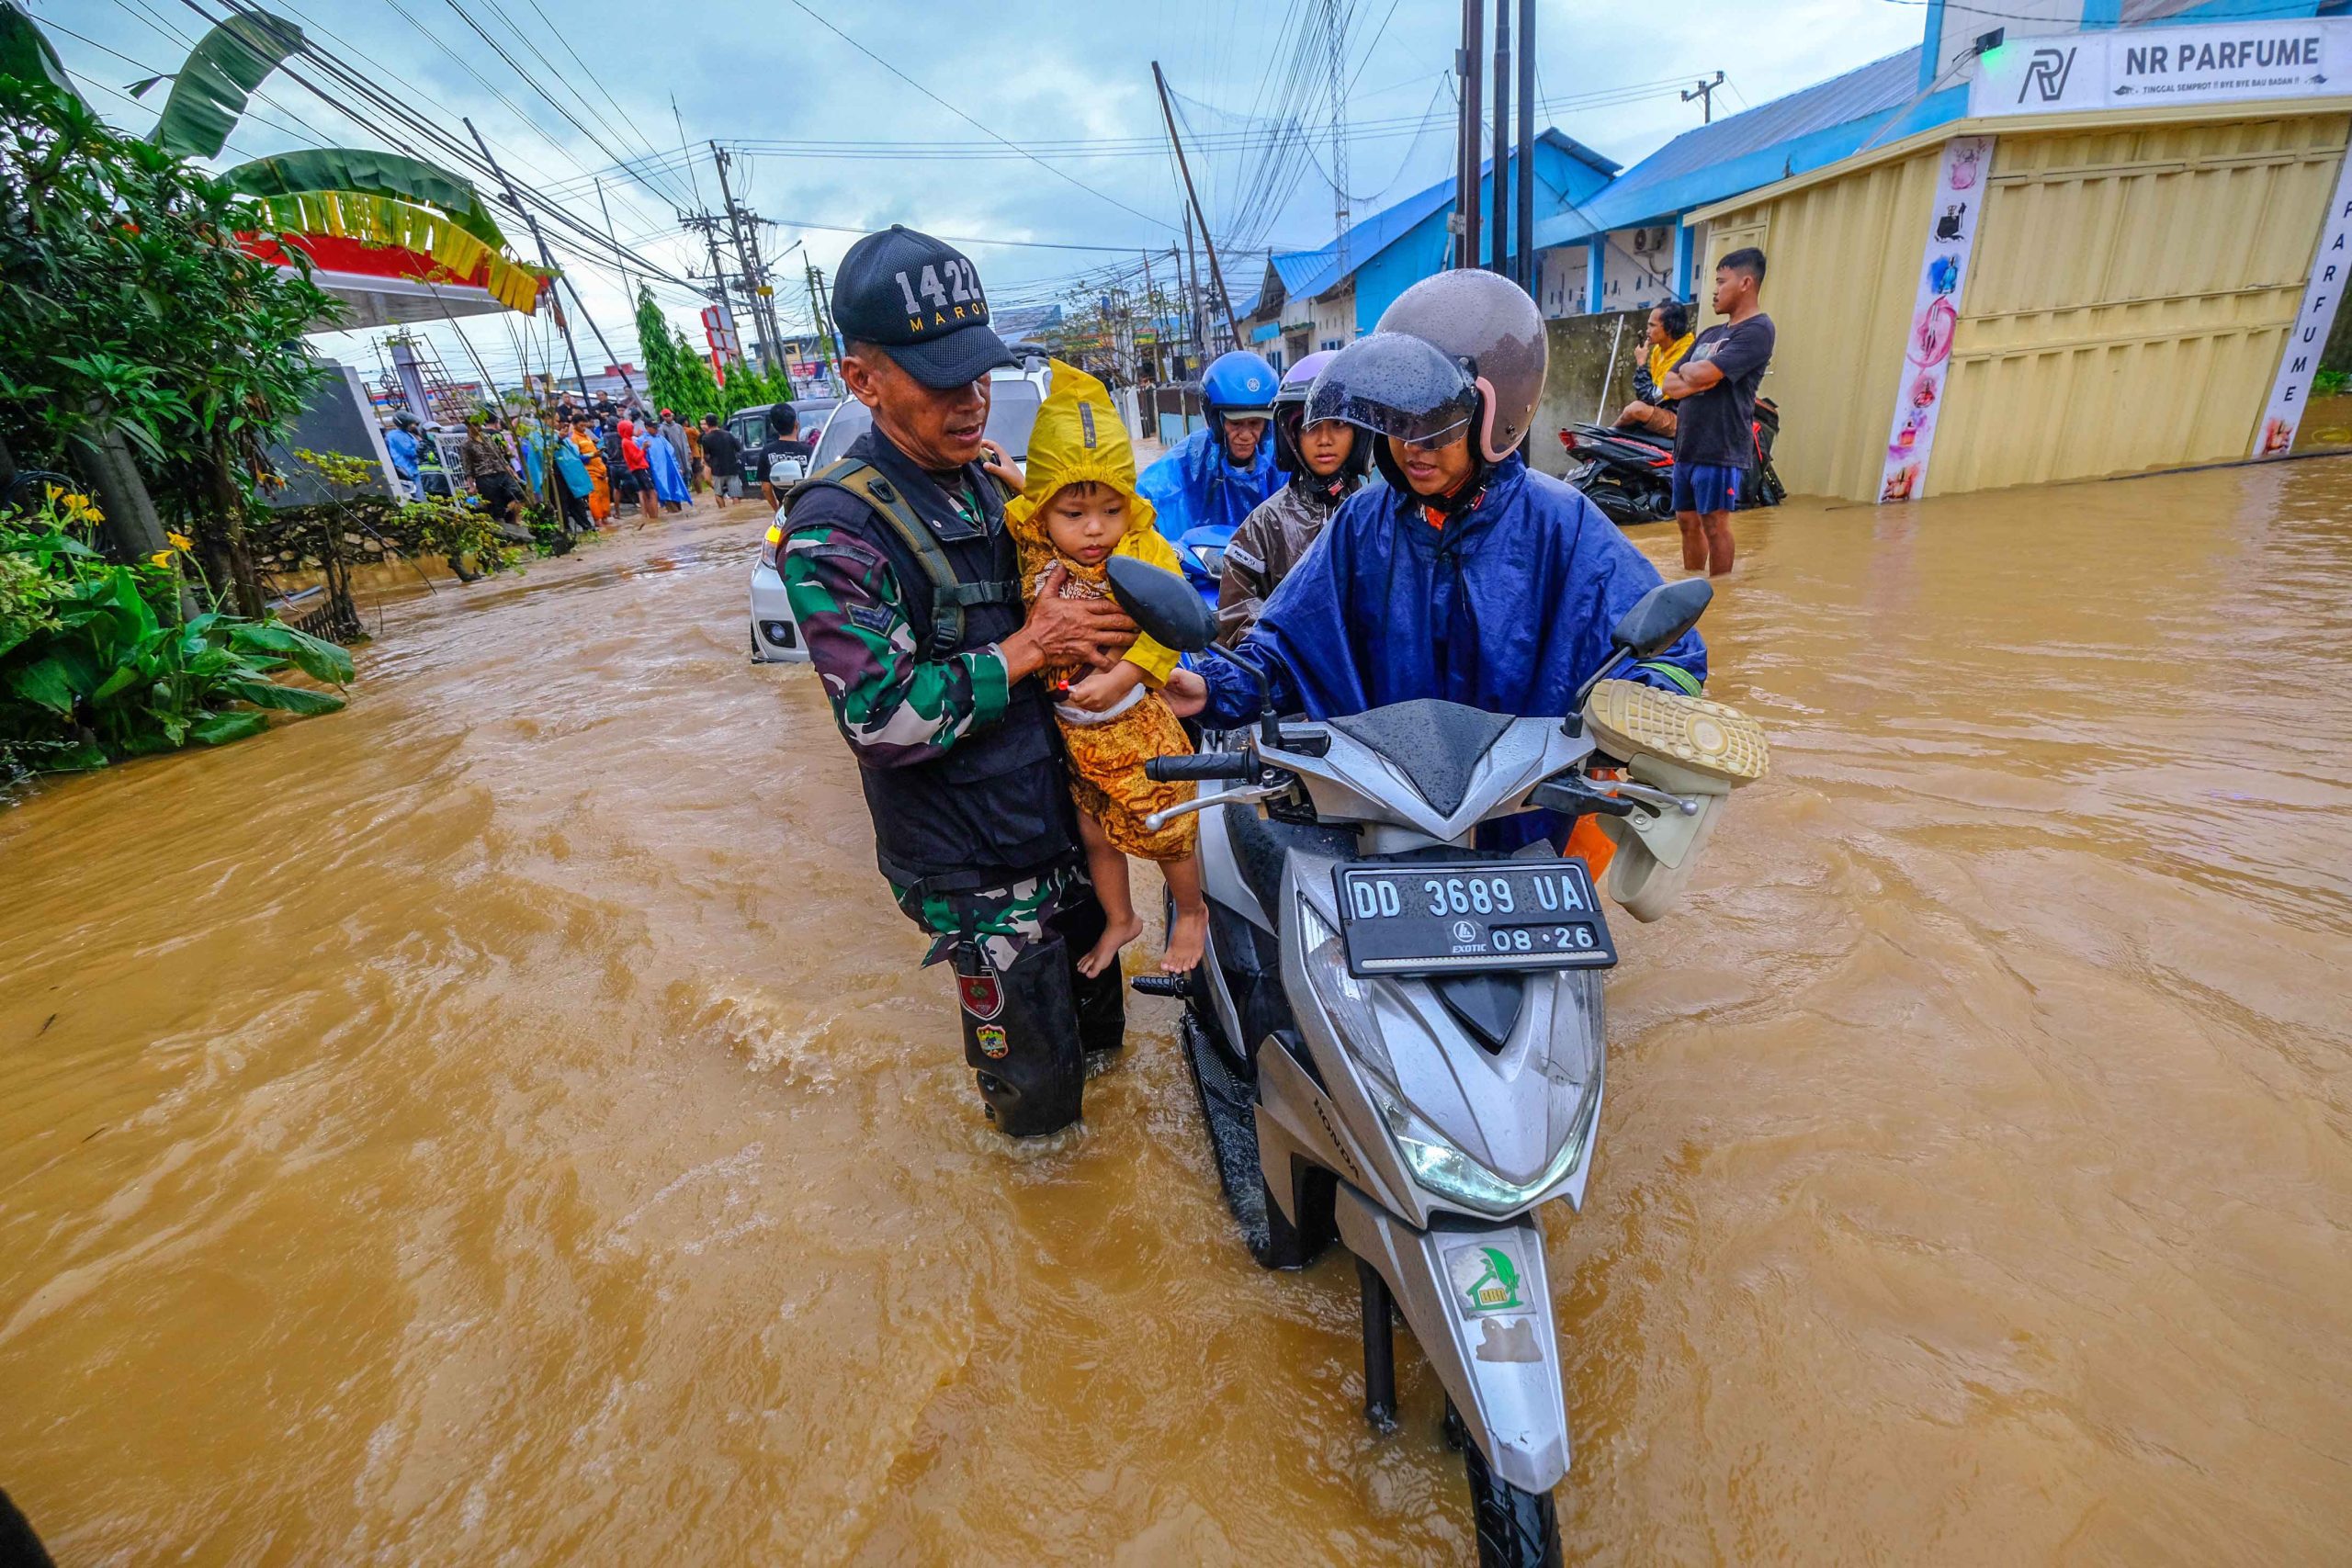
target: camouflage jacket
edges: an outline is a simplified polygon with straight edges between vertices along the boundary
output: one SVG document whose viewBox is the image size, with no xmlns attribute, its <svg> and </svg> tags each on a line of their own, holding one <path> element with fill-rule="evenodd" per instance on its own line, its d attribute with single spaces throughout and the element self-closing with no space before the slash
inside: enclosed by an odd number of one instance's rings
<svg viewBox="0 0 2352 1568">
<path fill-rule="evenodd" d="M 877 863 L 892 883 L 934 894 L 1009 886 L 1076 854 L 1075 826 L 1051 707 L 1035 680 L 1012 683 L 997 644 L 1018 629 L 1024 615 L 1017 597 L 967 607 L 961 641 L 951 652 L 933 656 L 932 581 L 893 526 L 857 498 L 831 486 L 795 493 L 779 565 L 790 604 L 841 730 L 860 762 L 861 785 L 875 822 Z M 1018 566 L 996 484 L 975 467 L 950 479 L 953 496 L 876 432 L 861 437 L 848 455 L 868 461 L 906 497 L 962 581 L 1009 581 Z"/>
<path fill-rule="evenodd" d="M 936 759 L 974 730 L 993 724 L 1006 712 L 1009 691 L 1006 665 L 993 644 L 933 660 L 922 655 L 929 626 L 914 625 L 912 604 L 929 604 L 929 582 L 918 574 L 906 583 L 865 506 L 835 491 L 813 491 L 796 504 L 779 569 L 793 613 L 843 734 L 865 767 L 903 767 Z M 869 433 L 850 452 L 891 472 L 906 461 Z M 953 503 L 960 513 L 972 497 Z"/>
</svg>

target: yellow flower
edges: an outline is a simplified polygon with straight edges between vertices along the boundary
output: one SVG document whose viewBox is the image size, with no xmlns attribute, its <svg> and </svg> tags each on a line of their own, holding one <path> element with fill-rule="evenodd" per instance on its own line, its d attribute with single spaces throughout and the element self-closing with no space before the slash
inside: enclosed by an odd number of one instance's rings
<svg viewBox="0 0 2352 1568">
<path fill-rule="evenodd" d="M 61 487 L 52 483 L 46 483 L 44 487 L 45 496 L 50 502 L 56 502 L 64 492 Z"/>
<path fill-rule="evenodd" d="M 177 532 L 167 532 L 167 539 L 174 548 L 184 553 L 193 551 L 193 542 L 187 536 Z"/>
<path fill-rule="evenodd" d="M 174 558 L 171 551 L 157 551 L 148 558 L 152 564 L 160 569 L 169 569 Z"/>
</svg>

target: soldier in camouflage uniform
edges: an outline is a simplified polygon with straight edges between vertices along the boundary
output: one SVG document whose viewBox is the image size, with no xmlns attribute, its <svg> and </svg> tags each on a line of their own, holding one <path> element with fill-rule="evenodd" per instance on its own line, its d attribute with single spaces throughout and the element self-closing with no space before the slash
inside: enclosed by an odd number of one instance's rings
<svg viewBox="0 0 2352 1568">
<path fill-rule="evenodd" d="M 992 330 L 975 269 L 958 252 L 928 236 L 897 227 L 854 244 L 839 269 L 833 298 L 834 321 L 850 344 L 843 379 L 874 412 L 874 427 L 836 463 L 791 491 L 782 575 L 807 648 L 854 757 L 876 830 L 877 862 L 901 908 L 934 939 L 927 962 L 954 956 L 967 1059 L 999 1130 L 1019 1136 L 1050 1133 L 1078 1119 L 1086 1055 L 1116 1050 L 1125 1026 L 1118 972 L 1080 977 L 1074 964 L 1101 933 L 1104 917 L 1086 880 L 1050 700 L 1033 677 L 1046 662 L 1114 663 L 1136 630 L 1109 603 L 1043 595 L 1024 620 L 1001 482 L 982 463 L 989 367 L 1013 362 Z"/>
</svg>

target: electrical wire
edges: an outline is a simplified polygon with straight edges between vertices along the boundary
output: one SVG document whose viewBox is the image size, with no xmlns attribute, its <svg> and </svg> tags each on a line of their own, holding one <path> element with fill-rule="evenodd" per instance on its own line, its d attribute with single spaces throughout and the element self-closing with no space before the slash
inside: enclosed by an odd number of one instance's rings
<svg viewBox="0 0 2352 1568">
<path fill-rule="evenodd" d="M 1000 142 L 1023 152 L 1023 156 L 1060 178 L 1142 220 L 1166 227 L 1165 220 L 1156 219 L 1093 187 L 1027 152 L 923 85 L 855 39 L 806 5 L 803 0 L 790 0 L 804 14 L 898 78 Z"/>
</svg>

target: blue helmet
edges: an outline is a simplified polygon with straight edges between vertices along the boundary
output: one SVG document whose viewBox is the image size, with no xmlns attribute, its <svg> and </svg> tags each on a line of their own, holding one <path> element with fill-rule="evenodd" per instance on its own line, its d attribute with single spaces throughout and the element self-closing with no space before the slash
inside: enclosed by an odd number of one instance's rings
<svg viewBox="0 0 2352 1568">
<path fill-rule="evenodd" d="M 1213 421 L 1226 417 L 1270 418 L 1280 378 L 1267 360 L 1255 353 L 1238 349 L 1220 355 L 1208 366 L 1200 382 L 1203 406 Z"/>
</svg>

